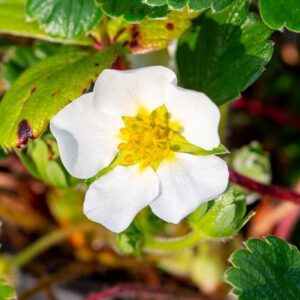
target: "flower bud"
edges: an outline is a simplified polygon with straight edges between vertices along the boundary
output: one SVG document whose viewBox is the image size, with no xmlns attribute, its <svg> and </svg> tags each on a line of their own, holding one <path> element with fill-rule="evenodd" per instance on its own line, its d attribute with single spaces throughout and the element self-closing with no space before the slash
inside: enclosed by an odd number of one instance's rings
<svg viewBox="0 0 300 300">
<path fill-rule="evenodd" d="M 116 243 L 120 250 L 126 254 L 132 254 L 138 256 L 140 255 L 143 249 L 144 243 L 144 238 L 142 233 L 137 226 L 136 226 L 133 222 L 128 229 L 121 233 L 116 235 Z"/>
<path fill-rule="evenodd" d="M 198 207 L 188 218 L 190 225 L 197 230 L 202 231 L 204 236 L 211 237 L 229 237 L 235 234 L 250 218 L 252 214 L 246 214 L 246 203 L 245 196 L 241 193 L 237 191 L 230 187 L 225 193 L 216 199 L 203 204 Z"/>
</svg>

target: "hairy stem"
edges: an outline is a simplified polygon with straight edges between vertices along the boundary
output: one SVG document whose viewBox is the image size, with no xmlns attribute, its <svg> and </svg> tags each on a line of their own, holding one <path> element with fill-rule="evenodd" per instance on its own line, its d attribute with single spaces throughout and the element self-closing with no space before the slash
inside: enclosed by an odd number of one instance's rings
<svg viewBox="0 0 300 300">
<path fill-rule="evenodd" d="M 33 259 L 51 247 L 58 244 L 69 237 L 76 232 L 81 232 L 92 231 L 96 230 L 95 224 L 87 222 L 80 223 L 64 228 L 60 228 L 55 230 L 44 236 L 29 246 L 21 252 L 14 258 L 14 262 L 17 267 L 22 267 L 24 266 Z"/>
<path fill-rule="evenodd" d="M 119 297 L 123 295 L 132 295 L 136 296 L 138 295 L 143 296 L 141 295 L 147 296 L 152 299 L 159 299 L 159 298 L 163 299 L 170 298 L 168 299 L 195 300 L 204 300 L 204 299 L 208 300 L 211 298 L 205 297 L 205 298 L 200 295 L 193 295 L 189 294 L 185 295 L 180 292 L 172 290 L 167 290 L 156 287 L 151 287 L 143 285 L 135 284 L 125 284 L 119 285 L 105 289 L 100 292 L 93 294 L 84 300 L 101 300 Z"/>
<path fill-rule="evenodd" d="M 230 169 L 230 180 L 231 182 L 241 186 L 251 191 L 256 192 L 262 195 L 267 195 L 278 200 L 283 201 L 288 201 L 300 204 L 300 194 L 297 193 L 291 190 L 281 187 L 273 185 L 268 185 L 260 183 L 249 178 L 239 173 L 232 169 Z"/>
<path fill-rule="evenodd" d="M 201 230 L 195 229 L 188 234 L 182 237 L 174 238 L 160 238 L 146 237 L 145 244 L 145 252 L 163 252 L 168 253 L 173 252 L 177 252 L 184 249 L 197 245 L 200 241 L 207 237 L 205 235 Z"/>
<path fill-rule="evenodd" d="M 255 116 L 265 118 L 270 120 L 277 124 L 291 127 L 295 129 L 300 129 L 300 117 L 278 107 L 275 107 L 269 104 L 265 104 L 258 100 L 252 100 L 241 98 L 231 103 L 231 108 L 239 110 L 244 110 Z"/>
</svg>

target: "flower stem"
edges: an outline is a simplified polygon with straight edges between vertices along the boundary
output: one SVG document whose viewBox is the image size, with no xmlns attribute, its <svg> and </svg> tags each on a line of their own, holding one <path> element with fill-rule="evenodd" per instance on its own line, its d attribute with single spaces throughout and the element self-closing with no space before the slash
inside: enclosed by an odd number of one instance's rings
<svg viewBox="0 0 300 300">
<path fill-rule="evenodd" d="M 270 105 L 262 102 L 258 100 L 254 100 L 250 99 L 241 98 L 231 103 L 231 108 L 238 110 L 244 110 L 257 117 L 262 117 L 270 120 L 280 125 L 288 126 L 297 130 L 300 130 L 300 117 L 290 112 L 286 111 L 281 108 Z"/>
<path fill-rule="evenodd" d="M 158 287 L 148 286 L 144 284 L 143 285 L 137 284 L 120 284 L 122 285 L 117 285 L 103 290 L 88 297 L 84 300 L 97 300 L 112 299 L 126 295 L 142 296 L 139 298 L 143 298 L 142 295 L 146 298 L 160 299 L 170 299 L 193 300 L 198 300 L 209 299 L 211 298 L 205 297 L 200 296 L 202 295 L 196 294 L 191 294 L 189 293 L 185 295 L 180 291 L 176 291 L 169 289 L 162 289 Z"/>
<path fill-rule="evenodd" d="M 184 236 L 176 238 L 158 238 L 146 237 L 145 244 L 145 252 L 165 252 L 163 253 L 177 252 L 196 245 L 205 238 L 207 238 L 207 237 L 203 232 L 198 229 L 194 228 L 190 233 Z"/>
<path fill-rule="evenodd" d="M 57 229 L 44 236 L 29 246 L 15 257 L 14 260 L 15 265 L 20 268 L 24 266 L 33 259 L 37 256 L 51 247 L 61 242 L 69 237 L 76 232 L 80 232 L 91 231 L 95 230 L 95 224 L 87 222 L 83 222 L 85 223 L 80 223 L 73 225 L 69 227 Z"/>
<path fill-rule="evenodd" d="M 281 201 L 288 201 L 300 204 L 300 194 L 288 189 L 279 186 L 262 184 L 247 177 L 239 173 L 232 169 L 230 169 L 230 180 L 231 182 L 241 186 L 251 191 L 256 192 L 262 195 L 266 195 L 271 196 L 271 197 Z"/>
</svg>

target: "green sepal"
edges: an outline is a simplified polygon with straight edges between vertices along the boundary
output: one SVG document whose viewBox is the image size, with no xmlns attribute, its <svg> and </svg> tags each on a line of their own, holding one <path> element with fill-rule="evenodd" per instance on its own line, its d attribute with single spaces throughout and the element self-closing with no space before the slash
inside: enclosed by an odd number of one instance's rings
<svg viewBox="0 0 300 300">
<path fill-rule="evenodd" d="M 219 238 L 230 237 L 237 233 L 246 223 L 251 217 L 252 213 L 246 213 L 246 196 L 230 187 L 225 193 L 214 200 L 201 205 L 188 217 L 188 221 L 191 227 L 202 232 L 204 236 L 214 238 L 221 237 Z"/>
<path fill-rule="evenodd" d="M 130 255 L 130 254 L 138 256 L 142 253 L 144 245 L 144 236 L 143 234 L 135 223 L 132 223 L 129 228 L 124 231 L 124 232 L 117 234 L 115 238 L 116 244 L 119 248 L 123 252 L 126 254 Z"/>
<path fill-rule="evenodd" d="M 223 145 L 221 144 L 217 147 L 211 150 L 207 150 L 200 147 L 192 144 L 187 141 L 181 134 L 177 133 L 174 132 L 171 143 L 171 150 L 175 152 L 188 153 L 188 154 L 204 156 L 211 155 L 224 155 L 229 153 L 228 149 Z"/>
</svg>

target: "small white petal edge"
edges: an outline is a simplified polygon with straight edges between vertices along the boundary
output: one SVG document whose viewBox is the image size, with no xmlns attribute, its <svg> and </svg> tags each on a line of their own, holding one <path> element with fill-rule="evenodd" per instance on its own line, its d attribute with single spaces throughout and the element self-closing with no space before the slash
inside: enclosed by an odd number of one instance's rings
<svg viewBox="0 0 300 300">
<path fill-rule="evenodd" d="M 96 175 L 100 170 L 108 165 L 113 159 L 117 152 L 117 145 L 121 142 L 118 137 L 119 131 L 123 124 L 122 119 L 104 114 L 96 110 L 94 106 L 92 93 L 88 93 L 75 100 L 60 111 L 50 122 L 50 129 L 57 141 L 62 161 L 68 171 L 72 176 L 85 179 Z"/>
<path fill-rule="evenodd" d="M 208 150 L 210 150 L 220 145 L 218 129 L 220 118 L 220 112 L 217 106 L 204 94 L 199 92 L 181 88 L 171 84 L 169 84 L 167 88 L 166 97 L 166 105 L 171 115 L 172 120 L 180 122 L 183 127 L 182 135 L 191 143 Z"/>
<path fill-rule="evenodd" d="M 177 153 L 176 158 L 172 161 L 168 161 L 162 162 L 157 171 L 161 184 L 161 194 L 156 200 L 151 203 L 151 208 L 154 214 L 165 221 L 176 224 L 196 209 L 201 204 L 217 197 L 224 192 L 228 184 L 229 172 L 225 161 L 215 156 L 195 156 L 181 153 Z"/>
<path fill-rule="evenodd" d="M 94 91 L 94 99 L 97 106 L 100 110 L 106 113 L 121 116 L 135 116 L 141 107 L 145 108 L 150 112 L 165 103 L 165 92 L 167 84 L 172 83 L 177 83 L 176 74 L 170 69 L 160 66 L 152 66 L 148 67 L 123 71 L 108 69 L 103 71 L 98 78 L 95 84 Z"/>
<path fill-rule="evenodd" d="M 124 231 L 130 224 L 138 212 L 148 205 L 156 198 L 160 191 L 160 187 L 158 177 L 154 171 L 150 167 L 142 171 L 141 172 L 138 165 L 128 167 L 118 166 L 110 172 L 94 182 L 89 188 L 86 194 L 84 205 L 84 214 L 91 220 L 101 224 L 110 230 L 117 233 Z"/>
</svg>

